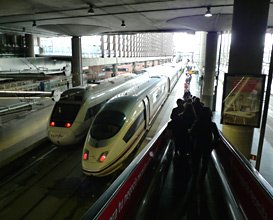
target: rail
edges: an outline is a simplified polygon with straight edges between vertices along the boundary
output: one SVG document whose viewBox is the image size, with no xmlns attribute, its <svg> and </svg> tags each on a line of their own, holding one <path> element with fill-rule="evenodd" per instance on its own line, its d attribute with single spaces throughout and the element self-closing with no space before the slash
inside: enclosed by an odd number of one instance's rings
<svg viewBox="0 0 273 220">
<path fill-rule="evenodd" d="M 212 153 L 212 159 L 210 162 L 210 168 L 208 172 L 209 179 L 213 168 L 216 172 L 214 175 L 218 180 L 210 179 L 210 181 L 221 182 L 220 198 L 225 204 L 225 212 L 228 208 L 228 215 L 223 211 L 221 215 L 226 219 L 273 219 L 273 192 L 272 188 L 256 170 L 252 167 L 250 163 L 221 136 L 221 140 L 216 148 Z M 98 219 L 115 219 L 119 220 L 128 219 L 132 219 L 141 203 L 143 191 L 147 190 L 151 182 L 151 176 L 155 175 L 154 166 L 163 160 L 158 158 L 166 156 L 166 150 L 169 146 L 169 141 L 166 126 L 153 139 L 105 192 L 85 214 L 82 218 L 83 220 Z M 215 187 L 209 194 L 218 193 L 219 189 Z M 222 203 L 217 205 L 222 207 Z"/>
</svg>

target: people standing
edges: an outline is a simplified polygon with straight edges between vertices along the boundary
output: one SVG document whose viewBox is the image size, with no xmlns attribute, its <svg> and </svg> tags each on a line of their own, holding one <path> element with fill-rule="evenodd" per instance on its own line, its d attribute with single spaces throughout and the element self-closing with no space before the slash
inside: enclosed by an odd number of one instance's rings
<svg viewBox="0 0 273 220">
<path fill-rule="evenodd" d="M 186 101 L 190 98 L 192 97 L 192 95 L 189 89 L 186 89 L 184 92 L 183 98 L 185 102 Z"/>
<path fill-rule="evenodd" d="M 219 139 L 220 136 L 216 124 L 212 120 L 212 113 L 209 107 L 203 107 L 203 108 L 197 120 L 193 124 L 190 130 L 190 134 L 193 142 L 192 159 L 193 183 L 196 183 L 199 175 L 200 175 L 200 182 L 202 182 L 207 170 L 208 163 L 210 156 L 212 150 L 215 145 Z"/>
<path fill-rule="evenodd" d="M 182 113 L 183 113 L 184 109 L 183 105 L 184 103 L 184 101 L 183 100 L 179 98 L 176 102 L 177 103 L 177 107 L 173 108 L 172 112 L 170 116 L 171 120 L 169 123 L 169 126 L 172 132 L 173 140 L 174 138 L 175 150 L 175 155 L 179 155 L 180 152 L 181 140 L 179 133 L 179 118 Z"/>
<path fill-rule="evenodd" d="M 183 100 L 179 98 L 179 100 L 178 98 L 176 102 L 177 106 L 178 107 L 173 108 L 173 110 L 172 110 L 170 118 L 173 120 L 177 118 L 179 114 L 183 112 L 184 111 L 184 107 L 183 106 L 184 102 Z"/>
<path fill-rule="evenodd" d="M 187 103 L 184 107 L 184 111 L 182 113 L 178 114 L 178 116 L 172 120 L 172 132 L 175 145 L 175 155 L 178 156 L 185 156 L 190 154 L 190 137 L 188 131 L 188 130 L 191 126 L 196 118 L 194 113 L 193 108 L 191 103 Z"/>
<path fill-rule="evenodd" d="M 193 97 L 193 101 L 192 104 L 194 108 L 197 118 L 199 117 L 203 109 L 204 105 L 205 104 L 201 102 L 199 97 L 195 97 L 194 99 Z"/>
</svg>

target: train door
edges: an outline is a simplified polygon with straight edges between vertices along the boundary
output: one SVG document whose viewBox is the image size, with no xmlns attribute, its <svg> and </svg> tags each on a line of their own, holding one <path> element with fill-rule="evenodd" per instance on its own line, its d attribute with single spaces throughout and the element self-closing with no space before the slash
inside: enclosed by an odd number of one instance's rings
<svg viewBox="0 0 273 220">
<path fill-rule="evenodd" d="M 144 109 L 145 124 L 145 128 L 147 129 L 150 123 L 150 103 L 148 98 L 146 97 L 143 99 Z"/>
</svg>

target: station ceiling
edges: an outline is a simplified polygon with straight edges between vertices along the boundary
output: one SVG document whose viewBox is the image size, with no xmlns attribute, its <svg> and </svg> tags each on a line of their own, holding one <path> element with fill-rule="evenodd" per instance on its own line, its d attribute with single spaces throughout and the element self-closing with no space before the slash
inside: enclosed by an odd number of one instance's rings
<svg viewBox="0 0 273 220">
<path fill-rule="evenodd" d="M 1 5 L 0 10 L 0 32 L 5 33 L 30 33 L 38 35 L 50 36 L 54 35 L 71 36 L 83 36 L 112 33 L 137 32 L 188 31 L 186 32 L 205 31 L 227 31 L 231 29 L 233 6 L 233 0 L 140 0 L 0 0 Z M 271 7 L 269 15 L 268 26 L 273 26 L 273 7 Z M 208 18 L 203 16 L 209 6 L 213 16 Z M 94 13 L 87 13 L 92 5 Z M 121 26 L 123 20 L 126 27 Z"/>
</svg>

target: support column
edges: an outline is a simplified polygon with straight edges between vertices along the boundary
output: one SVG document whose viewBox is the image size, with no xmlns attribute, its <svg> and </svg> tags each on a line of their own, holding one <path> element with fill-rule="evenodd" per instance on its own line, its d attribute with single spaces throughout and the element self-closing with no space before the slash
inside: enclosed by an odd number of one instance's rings
<svg viewBox="0 0 273 220">
<path fill-rule="evenodd" d="M 218 36 L 217 32 L 208 32 L 207 36 L 206 45 L 205 64 L 205 68 L 203 84 L 201 99 L 205 106 L 210 107 L 212 110 L 213 102 L 213 96 L 214 84 L 215 74 L 216 64 L 217 48 L 217 44 Z"/>
<path fill-rule="evenodd" d="M 29 34 L 27 34 L 25 35 L 26 49 L 26 57 L 35 57 L 34 46 L 34 39 L 33 35 Z"/>
<path fill-rule="evenodd" d="M 117 64 L 113 64 L 112 67 L 112 71 L 113 69 L 112 74 L 111 76 L 113 77 L 117 75 Z"/>
<path fill-rule="evenodd" d="M 147 68 L 147 61 L 144 61 L 144 68 Z"/>
<path fill-rule="evenodd" d="M 232 30 L 232 36 L 230 53 L 228 73 L 260 74 L 262 69 L 263 53 L 266 29 L 267 25 L 268 13 L 270 1 L 268 0 L 257 0 L 249 1 L 235 0 L 234 2 Z M 231 143 L 235 147 L 249 160 L 252 145 L 253 133 L 254 128 L 249 127 L 237 126 L 223 125 L 223 134 Z"/>
<path fill-rule="evenodd" d="M 135 73 L 136 71 L 136 63 L 134 61 L 132 64 L 132 73 Z"/>
<path fill-rule="evenodd" d="M 82 74 L 81 76 L 82 70 L 82 60 L 81 43 L 81 38 L 78 36 L 73 36 L 72 39 L 72 76 L 72 87 L 82 85 Z"/>
</svg>

